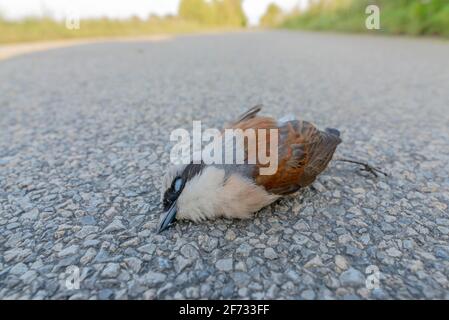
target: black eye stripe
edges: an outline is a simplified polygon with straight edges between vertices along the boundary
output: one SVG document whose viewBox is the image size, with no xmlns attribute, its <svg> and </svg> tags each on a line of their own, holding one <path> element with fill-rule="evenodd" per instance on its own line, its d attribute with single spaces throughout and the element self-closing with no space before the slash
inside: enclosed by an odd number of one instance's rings
<svg viewBox="0 0 449 320">
<path fill-rule="evenodd" d="M 187 182 L 201 172 L 205 165 L 204 163 L 199 164 L 195 164 L 191 163 L 191 164 L 187 165 L 183 172 L 173 180 L 169 188 L 165 191 L 163 199 L 163 205 L 166 210 L 177 200 L 185 186 Z"/>
<path fill-rule="evenodd" d="M 205 166 L 205 164 L 203 163 L 199 164 L 195 164 L 191 163 L 192 164 L 187 165 L 183 172 L 182 171 L 181 177 L 182 177 L 184 182 L 191 180 L 194 177 L 202 171 Z"/>
</svg>

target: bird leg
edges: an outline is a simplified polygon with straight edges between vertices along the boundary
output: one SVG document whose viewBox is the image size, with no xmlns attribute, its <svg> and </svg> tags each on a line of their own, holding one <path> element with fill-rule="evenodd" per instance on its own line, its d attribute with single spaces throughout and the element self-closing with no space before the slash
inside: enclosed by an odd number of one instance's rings
<svg viewBox="0 0 449 320">
<path fill-rule="evenodd" d="M 380 170 L 380 169 L 370 165 L 367 163 L 353 160 L 349 159 L 334 159 L 337 161 L 352 163 L 357 164 L 361 166 L 363 166 L 364 167 L 359 170 L 364 171 L 365 171 L 370 173 L 376 177 L 378 177 L 378 173 L 385 175 L 383 176 L 388 176 L 388 174 L 383 171 Z"/>
</svg>

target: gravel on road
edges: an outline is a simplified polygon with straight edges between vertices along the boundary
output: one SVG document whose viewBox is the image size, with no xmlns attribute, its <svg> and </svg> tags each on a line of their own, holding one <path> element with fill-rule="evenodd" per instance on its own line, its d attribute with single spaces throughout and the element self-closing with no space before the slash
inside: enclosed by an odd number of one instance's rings
<svg viewBox="0 0 449 320">
<path fill-rule="evenodd" d="M 329 299 L 449 298 L 449 62 L 449 43 L 440 40 L 274 31 L 178 37 L 164 42 L 99 43 L 35 53 L 0 61 L 0 299 L 178 299 L 182 298 Z M 343 141 L 335 156 L 363 160 L 385 169 L 391 176 L 374 179 L 350 164 L 333 162 L 313 185 L 264 209 L 248 221 L 221 220 L 199 224 L 184 222 L 158 235 L 155 231 L 160 212 L 160 181 L 169 159 L 171 129 L 180 128 L 191 129 L 192 120 L 202 120 L 205 127 L 218 127 L 258 103 L 265 104 L 264 112 L 277 116 L 293 113 L 322 127 L 335 127 L 341 131 Z"/>
</svg>

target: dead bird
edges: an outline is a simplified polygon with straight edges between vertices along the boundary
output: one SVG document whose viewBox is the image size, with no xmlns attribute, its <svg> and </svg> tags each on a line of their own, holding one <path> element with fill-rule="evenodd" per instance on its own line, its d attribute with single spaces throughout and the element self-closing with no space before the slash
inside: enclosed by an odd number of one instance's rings
<svg viewBox="0 0 449 320">
<path fill-rule="evenodd" d="M 278 159 L 276 173 L 269 175 L 264 175 L 260 172 L 265 166 L 258 160 L 252 164 L 217 164 L 193 163 L 182 165 L 171 166 L 164 178 L 162 189 L 163 207 L 164 211 L 162 215 L 157 229 L 158 233 L 166 229 L 177 219 L 186 219 L 196 222 L 223 217 L 228 218 L 248 219 L 256 212 L 283 196 L 291 194 L 312 184 L 318 175 L 325 170 L 337 147 L 342 141 L 338 129 L 328 128 L 322 131 L 309 122 L 291 118 L 277 119 L 270 117 L 257 115 L 262 106 L 256 106 L 245 113 L 227 128 L 244 130 L 251 129 L 276 129 Z M 340 160 L 363 165 L 365 170 L 375 175 L 379 170 L 361 162 L 344 159 Z M 268 150 L 273 137 L 265 141 Z M 248 158 L 248 150 L 245 144 L 244 149 L 245 159 Z M 259 142 L 261 135 L 256 133 L 255 139 Z"/>
</svg>

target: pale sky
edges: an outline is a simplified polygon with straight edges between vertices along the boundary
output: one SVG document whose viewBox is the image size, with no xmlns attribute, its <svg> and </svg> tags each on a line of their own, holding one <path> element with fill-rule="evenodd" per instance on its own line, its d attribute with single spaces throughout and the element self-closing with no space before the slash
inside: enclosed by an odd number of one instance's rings
<svg viewBox="0 0 449 320">
<path fill-rule="evenodd" d="M 0 0 L 0 13 L 5 17 L 9 19 L 18 19 L 28 16 L 40 16 L 44 14 L 48 14 L 57 19 L 64 19 L 67 14 L 73 15 L 74 14 L 79 15 L 81 18 L 106 16 L 112 18 L 124 18 L 135 15 L 145 19 L 151 12 L 160 15 L 177 13 L 179 0 Z M 273 2 L 277 4 L 282 8 L 286 10 L 290 10 L 296 5 L 305 6 L 308 0 L 243 0 L 243 7 L 251 25 L 257 24 L 260 17 L 265 11 L 268 4 Z"/>
</svg>

